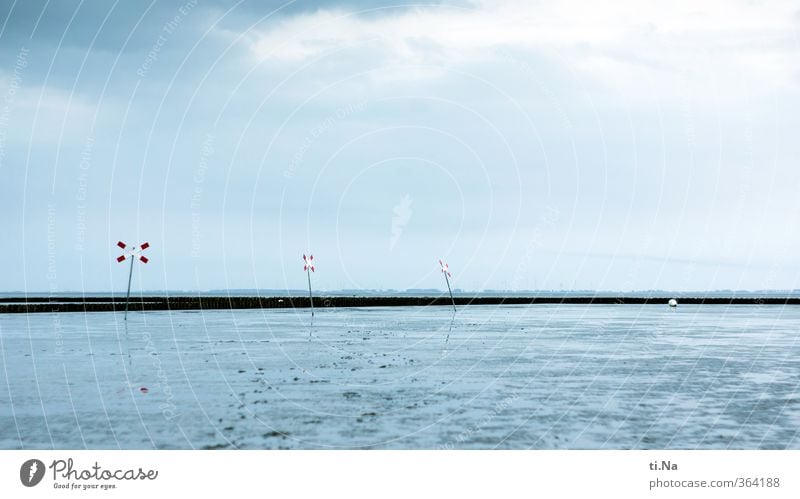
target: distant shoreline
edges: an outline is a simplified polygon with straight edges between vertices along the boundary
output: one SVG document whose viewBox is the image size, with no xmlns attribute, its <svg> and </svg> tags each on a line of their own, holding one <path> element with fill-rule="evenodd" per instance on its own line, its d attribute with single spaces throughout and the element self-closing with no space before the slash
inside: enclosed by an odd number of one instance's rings
<svg viewBox="0 0 800 499">
<path fill-rule="evenodd" d="M 195 296 L 157 297 L 131 297 L 130 311 L 167 310 L 217 310 L 283 308 L 310 308 L 309 298 L 300 296 L 277 297 L 239 296 Z M 106 312 L 124 310 L 125 297 L 0 297 L 0 313 Z M 455 305 L 460 306 L 483 305 L 593 304 L 606 305 L 610 304 L 629 305 L 666 305 L 671 296 L 646 297 L 623 296 L 456 296 Z M 319 308 L 416 306 L 452 306 L 449 297 L 430 296 L 321 296 L 314 298 L 314 307 Z M 800 297 L 749 296 L 745 297 L 678 297 L 679 305 L 757 305 L 800 305 Z"/>
</svg>

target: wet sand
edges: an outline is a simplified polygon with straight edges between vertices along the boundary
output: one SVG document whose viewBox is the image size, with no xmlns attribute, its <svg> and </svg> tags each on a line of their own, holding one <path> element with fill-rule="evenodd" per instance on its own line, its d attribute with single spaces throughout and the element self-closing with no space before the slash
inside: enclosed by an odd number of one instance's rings
<svg viewBox="0 0 800 499">
<path fill-rule="evenodd" d="M 318 308 L 312 325 L 307 309 L 228 310 L 130 313 L 127 323 L 114 313 L 0 314 L 0 448 L 183 448 L 225 449 L 248 448 L 549 449 L 592 448 L 769 449 L 800 448 L 800 308 L 788 307 L 682 305 L 672 310 L 663 305 L 507 305 L 462 308 L 455 316 L 445 307 Z"/>
</svg>

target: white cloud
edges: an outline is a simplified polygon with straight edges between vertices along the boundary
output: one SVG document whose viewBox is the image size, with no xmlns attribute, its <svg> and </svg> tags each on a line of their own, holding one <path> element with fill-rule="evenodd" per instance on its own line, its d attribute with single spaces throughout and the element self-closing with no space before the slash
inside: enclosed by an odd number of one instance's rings
<svg viewBox="0 0 800 499">
<path fill-rule="evenodd" d="M 96 112 L 96 107 L 80 95 L 61 90 L 56 87 L 27 86 L 23 85 L 19 89 L 15 97 L 12 117 L 14 125 L 9 131 L 9 140 L 20 143 L 33 142 L 58 144 L 66 141 L 82 145 Z"/>
<path fill-rule="evenodd" d="M 473 8 L 440 7 L 418 8 L 378 16 L 327 10 L 295 16 L 262 28 L 248 36 L 251 52 L 259 61 L 301 63 L 331 51 L 331 58 L 349 56 L 378 57 L 393 64 L 420 65 L 454 65 L 479 62 L 496 58 L 496 50 L 516 50 L 555 56 L 569 68 L 596 80 L 599 84 L 635 94 L 642 89 L 641 76 L 662 83 L 665 91 L 689 77 L 699 89 L 717 93 L 719 83 L 753 75 L 748 91 L 754 94 L 766 94 L 797 87 L 800 60 L 797 56 L 798 43 L 796 5 L 790 1 L 763 3 L 746 1 L 697 3 L 693 1 L 653 2 L 624 1 L 615 3 L 570 1 L 535 4 L 525 1 L 486 1 Z"/>
</svg>

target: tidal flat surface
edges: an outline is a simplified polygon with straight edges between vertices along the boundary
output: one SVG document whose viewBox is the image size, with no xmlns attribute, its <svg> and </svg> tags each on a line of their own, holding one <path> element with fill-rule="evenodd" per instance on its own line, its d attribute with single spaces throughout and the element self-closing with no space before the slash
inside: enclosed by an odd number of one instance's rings
<svg viewBox="0 0 800 499">
<path fill-rule="evenodd" d="M 272 449 L 276 448 L 509 449 L 799 449 L 800 439 L 800 306 L 680 306 L 676 309 L 655 305 L 529 305 L 461 307 L 455 315 L 446 307 L 318 308 L 312 323 L 309 309 L 234 310 L 130 313 L 126 322 L 119 313 L 0 314 L 0 449 L 117 449 Z"/>
</svg>

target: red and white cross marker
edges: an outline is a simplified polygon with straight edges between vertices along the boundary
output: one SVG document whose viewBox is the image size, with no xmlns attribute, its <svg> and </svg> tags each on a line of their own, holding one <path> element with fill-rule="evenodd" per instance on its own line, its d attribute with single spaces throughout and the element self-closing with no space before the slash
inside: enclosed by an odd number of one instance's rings
<svg viewBox="0 0 800 499">
<path fill-rule="evenodd" d="M 308 256 L 308 257 L 304 254 L 303 253 L 304 265 L 304 271 L 310 270 L 315 273 L 315 267 L 313 263 L 313 255 Z"/>
<path fill-rule="evenodd" d="M 454 311 L 455 313 L 456 308 L 449 281 L 452 275 L 449 271 L 449 265 L 440 259 L 439 262 L 441 268 L 441 272 L 444 274 Z"/>
<path fill-rule="evenodd" d="M 138 248 L 134 246 L 129 249 L 125 243 L 120 241 L 116 244 L 125 252 L 116 259 L 120 263 L 130 257 L 134 259 L 138 258 L 143 263 L 148 263 L 149 259 L 140 253 L 145 250 L 150 246 L 148 242 L 141 244 Z"/>
<path fill-rule="evenodd" d="M 313 263 L 313 255 L 310 254 L 308 257 L 303 253 L 304 266 L 303 268 L 305 272 L 306 270 L 308 280 L 309 296 L 312 317 L 314 316 L 314 312 L 313 299 L 311 287 L 310 274 L 311 272 L 315 272 L 315 266 Z"/>
<path fill-rule="evenodd" d="M 131 260 L 128 285 L 126 297 L 125 320 L 127 319 L 131 282 L 132 278 L 133 264 L 136 259 L 140 260 L 143 263 L 148 263 L 149 259 L 140 253 L 150 247 L 149 242 L 142 243 L 139 247 L 133 246 L 129 248 L 124 242 L 118 241 L 117 246 L 123 250 L 123 254 L 116 259 L 119 264 L 127 259 Z"/>
<path fill-rule="evenodd" d="M 452 277 L 451 273 L 449 271 L 449 265 L 441 260 L 439 260 L 439 263 L 441 267 L 441 271 L 447 275 L 448 277 Z"/>
</svg>

